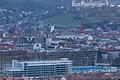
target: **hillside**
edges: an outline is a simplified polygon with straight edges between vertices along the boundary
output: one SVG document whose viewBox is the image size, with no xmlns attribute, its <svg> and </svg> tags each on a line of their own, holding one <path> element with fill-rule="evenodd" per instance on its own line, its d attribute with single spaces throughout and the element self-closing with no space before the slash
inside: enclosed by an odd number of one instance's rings
<svg viewBox="0 0 120 80">
<path fill-rule="evenodd" d="M 0 0 L 0 7 L 4 8 L 13 9 L 22 9 L 27 10 L 42 9 L 48 9 L 55 8 L 59 6 L 70 6 L 71 4 L 71 0 Z"/>
<path fill-rule="evenodd" d="M 0 7 L 14 9 L 21 9 L 28 10 L 43 9 L 48 9 L 55 8 L 61 6 L 71 6 L 72 0 L 0 0 Z M 120 2 L 120 0 L 109 0 L 111 4 L 119 4 Z"/>
</svg>

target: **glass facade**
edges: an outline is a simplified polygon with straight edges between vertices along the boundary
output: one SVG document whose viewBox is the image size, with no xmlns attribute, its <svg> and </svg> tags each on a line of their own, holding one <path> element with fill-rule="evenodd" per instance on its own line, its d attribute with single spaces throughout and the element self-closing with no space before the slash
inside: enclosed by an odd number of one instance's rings
<svg viewBox="0 0 120 80">
<path fill-rule="evenodd" d="M 22 65 L 23 65 L 22 68 L 24 65 L 23 71 L 21 68 L 21 71 L 16 71 L 18 70 L 14 71 L 16 70 L 11 71 L 12 75 L 15 76 L 24 76 L 22 75 L 30 77 L 40 76 L 44 76 L 59 75 L 66 75 L 70 73 L 71 72 L 72 62 L 68 60 L 63 61 L 65 60 L 59 60 L 57 61 L 45 61 L 41 62 L 43 61 L 37 62 L 17 62 Z"/>
</svg>

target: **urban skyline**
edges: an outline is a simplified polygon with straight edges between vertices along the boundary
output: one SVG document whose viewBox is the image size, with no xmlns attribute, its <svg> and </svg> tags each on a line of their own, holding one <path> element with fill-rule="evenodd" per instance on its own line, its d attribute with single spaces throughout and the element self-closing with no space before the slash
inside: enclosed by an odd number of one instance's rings
<svg viewBox="0 0 120 80">
<path fill-rule="evenodd" d="M 19 80 L 119 80 L 120 78 L 120 23 L 120 1 L 116 0 L 117 1 L 107 0 L 50 0 L 28 0 L 17 0 L 19 1 L 11 0 L 0 0 L 0 58 L 0 80 L 14 80 L 12 79 Z"/>
</svg>

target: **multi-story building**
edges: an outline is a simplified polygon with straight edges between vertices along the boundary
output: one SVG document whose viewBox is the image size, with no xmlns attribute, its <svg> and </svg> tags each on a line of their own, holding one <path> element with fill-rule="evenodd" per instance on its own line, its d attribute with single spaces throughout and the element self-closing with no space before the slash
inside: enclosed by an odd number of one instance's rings
<svg viewBox="0 0 120 80">
<path fill-rule="evenodd" d="M 23 37 L 19 38 L 19 39 L 16 43 L 16 49 L 23 50 L 37 50 L 41 51 L 42 50 L 43 51 L 44 50 L 44 46 L 46 41 L 46 38 L 44 37 L 33 37 L 25 36 L 27 37 Z"/>
<path fill-rule="evenodd" d="M 32 61 L 26 62 L 28 61 L 22 62 L 18 62 L 17 60 L 13 60 L 12 63 L 12 67 L 9 71 L 8 69 L 9 74 L 10 72 L 12 76 L 21 76 L 23 75 L 29 77 L 40 76 L 44 76 L 59 75 L 66 75 L 70 73 L 71 73 L 72 62 L 70 61 L 66 58 L 62 58 L 61 60 L 44 61 Z"/>
</svg>

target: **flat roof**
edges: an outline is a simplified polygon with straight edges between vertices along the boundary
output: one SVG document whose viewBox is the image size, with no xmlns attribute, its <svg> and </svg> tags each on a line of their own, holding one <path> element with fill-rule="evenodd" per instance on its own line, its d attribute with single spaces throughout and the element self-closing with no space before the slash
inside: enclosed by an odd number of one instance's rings
<svg viewBox="0 0 120 80">
<path fill-rule="evenodd" d="M 95 63 L 95 65 L 102 66 L 110 66 L 110 64 L 108 63 Z"/>
<path fill-rule="evenodd" d="M 43 65 L 54 65 L 67 64 L 72 64 L 72 62 L 67 60 L 68 61 L 60 61 L 56 60 L 58 61 L 34 61 L 22 62 L 17 62 L 23 64 L 27 63 L 29 67 L 30 66 L 37 66 L 40 65 L 38 66 Z"/>
<path fill-rule="evenodd" d="M 25 64 L 25 63 L 29 65 L 27 66 L 34 66 L 47 65 L 54 65 L 67 64 L 72 64 L 72 61 L 71 61 L 66 58 L 62 58 L 61 60 L 55 60 L 43 61 L 29 61 L 19 62 L 17 62 L 21 64 Z"/>
</svg>

